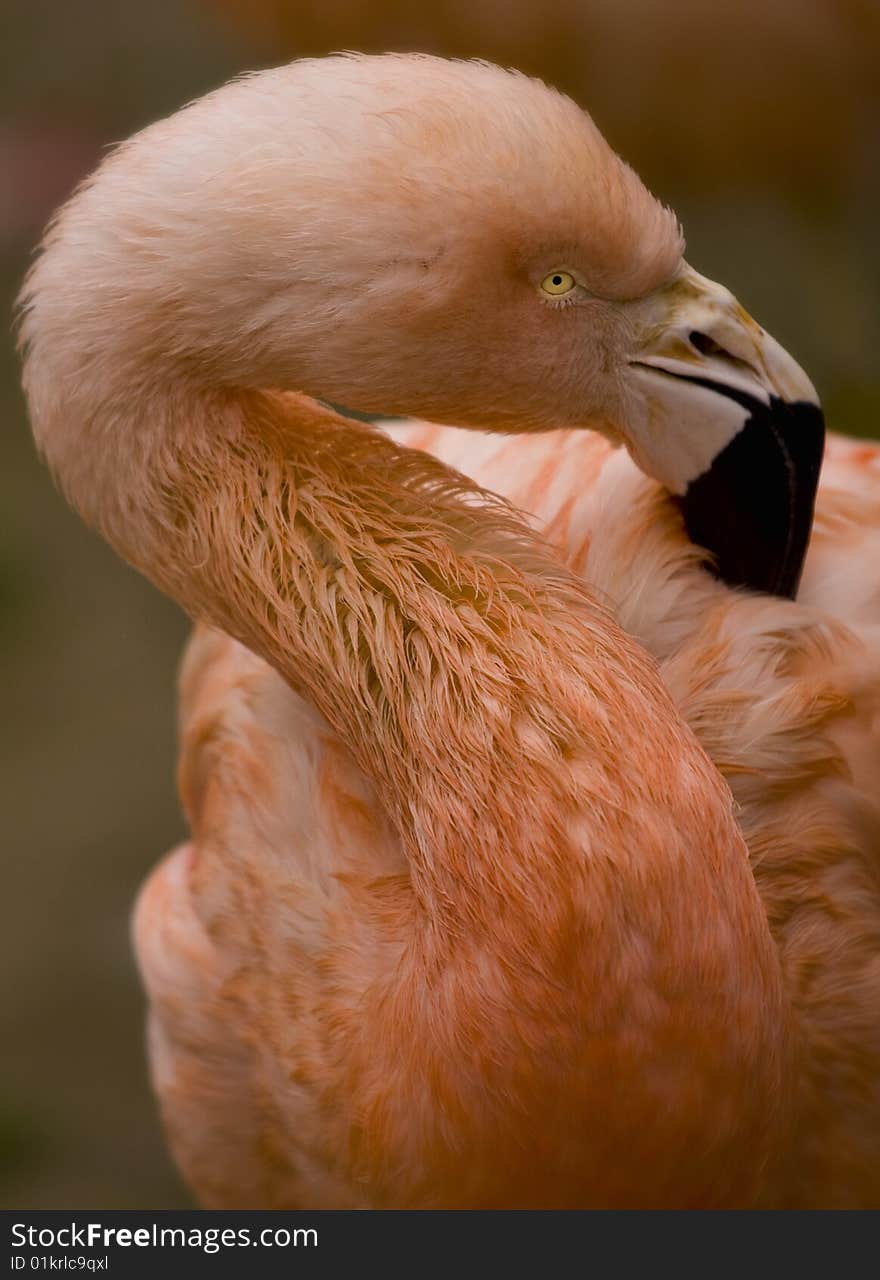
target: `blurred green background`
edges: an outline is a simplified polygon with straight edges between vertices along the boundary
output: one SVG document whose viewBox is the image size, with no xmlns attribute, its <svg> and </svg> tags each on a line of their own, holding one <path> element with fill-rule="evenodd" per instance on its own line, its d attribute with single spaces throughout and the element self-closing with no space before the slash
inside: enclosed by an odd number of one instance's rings
<svg viewBox="0 0 880 1280">
<path fill-rule="evenodd" d="M 242 69 L 336 49 L 412 49 L 480 56 L 535 72 L 572 93 L 591 110 L 605 134 L 684 220 L 691 263 L 727 284 L 807 368 L 823 396 L 832 425 L 854 434 L 880 434 L 880 236 L 880 4 L 875 0 L 436 0 L 423 6 L 395 0 L 0 0 L 4 70 L 0 82 L 0 288 L 6 317 L 34 244 L 49 213 L 111 143 Z M 147 1082 L 142 1040 L 143 1006 L 128 942 L 130 903 L 149 866 L 183 833 L 174 791 L 174 677 L 186 621 L 67 512 L 33 453 L 19 389 L 17 359 L 9 339 L 0 346 L 0 441 L 0 657 L 3 695 L 0 740 L 3 890 L 0 903 L 0 1202 L 5 1207 L 177 1207 L 190 1203 L 166 1156 Z"/>
</svg>

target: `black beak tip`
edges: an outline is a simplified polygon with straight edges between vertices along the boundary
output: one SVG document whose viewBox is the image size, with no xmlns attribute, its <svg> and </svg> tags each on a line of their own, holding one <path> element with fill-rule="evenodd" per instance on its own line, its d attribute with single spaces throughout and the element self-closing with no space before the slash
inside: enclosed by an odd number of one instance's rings
<svg viewBox="0 0 880 1280">
<path fill-rule="evenodd" d="M 742 429 L 715 459 L 707 471 L 692 482 L 678 501 L 690 539 L 710 552 L 709 568 L 728 585 L 794 599 L 798 589 L 812 527 L 816 493 L 824 448 L 825 426 L 821 407 L 809 402 L 788 403 L 773 397 L 768 406 L 739 394 L 735 396 L 750 412 Z"/>
</svg>

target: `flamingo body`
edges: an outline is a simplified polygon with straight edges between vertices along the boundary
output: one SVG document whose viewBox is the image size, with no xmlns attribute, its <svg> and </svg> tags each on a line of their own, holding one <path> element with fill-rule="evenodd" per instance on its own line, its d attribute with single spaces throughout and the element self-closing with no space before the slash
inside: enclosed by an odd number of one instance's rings
<svg viewBox="0 0 880 1280">
<path fill-rule="evenodd" d="M 183 673 L 181 789 L 193 836 L 149 881 L 136 912 L 136 940 L 150 1001 L 153 1074 L 178 1162 L 204 1204 L 221 1207 L 464 1207 L 715 1206 L 876 1201 L 876 803 L 869 791 L 877 686 L 864 639 L 873 606 L 859 581 L 839 582 L 837 547 L 875 536 L 868 490 L 823 498 L 833 533 L 798 604 L 734 591 L 708 575 L 683 529 L 697 530 L 728 582 L 795 594 L 812 516 L 825 425 L 810 380 L 728 292 L 685 263 L 680 228 L 571 101 L 540 83 L 484 64 L 395 55 L 310 60 L 239 79 L 139 134 L 112 154 L 55 218 L 21 294 L 24 382 L 35 438 L 70 502 L 118 551 L 202 624 Z M 386 433 L 336 414 L 327 402 L 528 437 L 501 444 L 416 425 Z M 834 600 L 835 619 L 810 602 L 810 590 Z"/>
<path fill-rule="evenodd" d="M 655 657 L 678 708 L 733 789 L 759 892 L 769 917 L 797 1027 L 795 1112 L 759 1202 L 776 1207 L 859 1207 L 880 1202 L 880 1018 L 880 900 L 877 883 L 880 829 L 876 766 L 880 718 L 880 675 L 872 656 L 880 603 L 864 569 L 880 536 L 880 505 L 872 492 L 880 449 L 834 436 L 830 441 L 799 603 L 733 594 L 705 574 L 667 501 L 624 455 L 595 436 L 565 433 L 507 439 L 415 423 L 388 425 L 397 441 L 432 453 L 525 509 L 571 565 Z M 199 630 L 191 642 L 181 680 L 181 789 L 195 840 L 160 866 L 143 893 L 136 918 L 139 957 L 153 1004 L 154 1068 L 166 1120 L 181 1165 L 209 1203 L 231 1207 L 251 1195 L 251 1203 L 369 1206 L 369 1199 L 330 1174 L 303 1136 L 310 1133 L 320 1153 L 327 1134 L 315 1121 L 317 1081 L 277 1094 L 278 1067 L 300 1080 L 310 1053 L 298 1023 L 283 1050 L 277 1041 L 291 990 L 303 990 L 306 1004 L 321 999 L 322 982 L 314 966 L 324 944 L 323 924 L 341 913 L 351 927 L 358 910 L 355 886 L 381 883 L 390 897 L 405 891 L 406 861 L 373 789 L 338 738 L 267 664 L 217 631 Z M 251 1000 L 229 999 L 224 969 L 253 963 L 270 950 Z M 246 1044 L 219 1099 L 209 1066 L 217 1059 L 231 1066 L 227 1047 L 234 1036 Z M 243 1131 L 235 1135 L 206 1123 L 206 1112 L 235 1119 Z M 218 917 L 231 935 L 219 948 L 206 941 Z M 658 1203 L 656 1189 L 640 1187 L 634 1202 Z M 524 1203 L 543 1204 L 543 1189 L 528 1187 Z M 274 1161 L 260 1156 L 272 1133 L 277 1147 Z M 300 958 L 276 967 L 293 946 Z M 254 929 L 266 932 L 255 950 Z"/>
</svg>

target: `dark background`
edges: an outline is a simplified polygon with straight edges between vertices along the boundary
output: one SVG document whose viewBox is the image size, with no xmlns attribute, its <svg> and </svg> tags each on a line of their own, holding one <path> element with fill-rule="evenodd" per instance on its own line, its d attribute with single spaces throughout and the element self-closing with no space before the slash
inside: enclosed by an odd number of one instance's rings
<svg viewBox="0 0 880 1280">
<path fill-rule="evenodd" d="M 438 0 L 214 0 L 0 0 L 0 301 L 6 317 L 44 220 L 109 144 L 242 69 L 336 49 L 415 49 L 488 58 L 538 73 L 569 91 L 590 109 L 610 140 L 684 220 L 691 263 L 732 288 L 750 310 L 804 364 L 823 396 L 832 425 L 853 434 L 880 434 L 878 227 L 880 223 L 880 4 L 875 0 Z M 183 616 L 124 566 L 67 511 L 33 453 L 19 389 L 12 339 L 0 343 L 0 799 L 3 886 L 0 907 L 0 1204 L 8 1207 L 174 1207 L 190 1203 L 166 1156 L 148 1087 L 142 1041 L 143 1006 L 129 947 L 128 918 L 135 891 L 150 866 L 183 832 L 174 791 L 174 673 L 187 628 Z"/>
</svg>

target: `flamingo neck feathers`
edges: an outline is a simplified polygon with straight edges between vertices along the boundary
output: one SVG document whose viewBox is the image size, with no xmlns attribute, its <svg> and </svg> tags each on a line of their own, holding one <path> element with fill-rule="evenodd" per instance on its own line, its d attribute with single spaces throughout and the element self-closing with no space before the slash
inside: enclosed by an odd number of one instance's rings
<svg viewBox="0 0 880 1280">
<path fill-rule="evenodd" d="M 625 1143 L 656 1168 L 672 1194 L 700 1200 L 705 1170 L 693 1152 L 702 1149 L 718 1182 L 712 1194 L 748 1196 L 778 1116 L 786 1050 L 785 1004 L 777 960 L 726 788 L 678 717 L 648 658 L 551 558 L 511 511 L 426 456 L 414 453 L 296 393 L 252 389 L 274 381 L 261 364 L 224 387 L 167 345 L 188 309 L 180 290 L 130 290 L 101 270 L 100 228 L 89 227 L 91 272 L 82 271 L 82 226 L 61 218 L 28 282 L 24 305 L 25 381 L 37 440 L 72 502 L 127 558 L 193 615 L 227 631 L 262 656 L 318 708 L 375 784 L 407 853 L 415 910 L 387 988 L 412 1024 L 412 1038 L 432 1044 L 432 1064 L 454 1061 L 463 1026 L 480 1026 L 487 1056 L 477 1080 L 502 1105 L 545 1115 L 548 1143 L 556 1140 L 555 1090 L 562 1090 L 590 1136 L 587 1178 L 601 1183 Z M 217 309 L 218 333 L 240 332 L 242 319 Z M 117 274 L 126 261 L 118 236 L 109 260 Z M 740 1169 L 728 1155 L 744 1145 L 752 1152 Z M 157 270 L 174 271 L 156 246 Z"/>
</svg>

